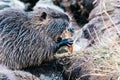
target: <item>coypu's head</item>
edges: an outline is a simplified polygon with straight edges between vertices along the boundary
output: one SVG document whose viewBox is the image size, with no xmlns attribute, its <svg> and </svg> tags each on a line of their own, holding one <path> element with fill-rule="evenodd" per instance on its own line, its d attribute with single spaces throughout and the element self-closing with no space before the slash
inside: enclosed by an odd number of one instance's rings
<svg viewBox="0 0 120 80">
<path fill-rule="evenodd" d="M 39 29 L 39 27 L 42 28 L 43 33 L 47 35 L 52 38 L 52 39 L 56 41 L 60 36 L 65 29 L 67 29 L 67 28 L 69 25 L 69 19 L 67 15 L 63 12 L 58 11 L 54 9 L 48 8 L 40 8 L 39 6 L 39 8 L 33 11 L 32 13 L 36 14 L 31 16 L 35 16 L 31 18 L 32 21 L 30 22 L 34 22 L 32 23 L 38 26 L 35 28 Z"/>
<path fill-rule="evenodd" d="M 65 45 L 71 41 L 69 41 L 66 40 L 66 42 L 62 41 L 64 42 L 61 41 L 61 43 L 56 42 L 59 37 L 60 37 L 64 30 L 66 30 L 69 24 L 69 20 L 68 16 L 64 13 L 53 9 L 47 8 L 38 8 L 38 9 L 31 12 L 27 12 L 19 10 L 13 9 L 8 9 L 0 11 L 0 56 L 3 56 L 1 57 L 0 58 L 0 64 L 3 64 L 7 66 L 12 69 L 19 69 L 24 68 L 30 66 L 37 65 L 41 64 L 42 61 L 50 60 L 53 56 L 56 51 L 62 44 Z"/>
</svg>

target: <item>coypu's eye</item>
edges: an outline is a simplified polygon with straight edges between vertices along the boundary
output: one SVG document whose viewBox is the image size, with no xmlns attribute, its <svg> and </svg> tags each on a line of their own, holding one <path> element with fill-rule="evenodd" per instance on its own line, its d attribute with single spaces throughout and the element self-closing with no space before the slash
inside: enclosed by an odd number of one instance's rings
<svg viewBox="0 0 120 80">
<path fill-rule="evenodd" d="M 42 20 L 46 19 L 47 15 L 47 13 L 46 12 L 42 12 L 40 18 Z"/>
</svg>

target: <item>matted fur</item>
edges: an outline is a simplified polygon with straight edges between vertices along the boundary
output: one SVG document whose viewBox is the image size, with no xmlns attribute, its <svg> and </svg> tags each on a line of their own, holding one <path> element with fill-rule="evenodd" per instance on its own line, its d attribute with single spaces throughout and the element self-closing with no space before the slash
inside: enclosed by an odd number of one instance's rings
<svg viewBox="0 0 120 80">
<path fill-rule="evenodd" d="M 39 9 L 32 12 L 26 12 L 14 9 L 7 9 L 0 11 L 0 64 L 6 65 L 8 67 L 12 69 L 19 69 L 24 68 L 29 66 L 40 65 L 42 61 L 47 60 L 49 60 L 54 54 L 57 50 L 58 49 L 57 38 L 60 37 L 61 33 L 65 30 L 69 23 L 69 19 L 68 19 L 67 15 L 62 12 L 57 11 L 49 8 L 39 8 Z"/>
<path fill-rule="evenodd" d="M 13 71 L 9 69 L 5 66 L 4 65 L 0 65 L 0 80 L 40 80 L 40 79 L 28 72 L 16 70 Z"/>
</svg>

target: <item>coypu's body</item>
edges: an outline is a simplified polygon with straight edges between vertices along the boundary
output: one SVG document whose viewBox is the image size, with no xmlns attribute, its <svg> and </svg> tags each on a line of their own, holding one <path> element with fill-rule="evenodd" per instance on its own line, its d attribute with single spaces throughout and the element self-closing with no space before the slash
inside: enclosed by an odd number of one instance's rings
<svg viewBox="0 0 120 80">
<path fill-rule="evenodd" d="M 60 47 L 63 46 L 67 45 L 72 43 L 73 41 L 69 39 L 62 40 L 59 42 L 57 42 L 58 37 L 60 37 L 61 33 L 65 30 L 69 23 L 69 21 L 68 16 L 61 12 L 48 8 L 39 8 L 41 9 L 31 12 L 26 12 L 13 9 L 8 9 L 0 11 L 0 64 L 6 65 L 8 67 L 12 69 L 19 69 L 24 68 L 29 66 L 40 65 L 42 61 L 47 60 L 49 60 Z"/>
</svg>

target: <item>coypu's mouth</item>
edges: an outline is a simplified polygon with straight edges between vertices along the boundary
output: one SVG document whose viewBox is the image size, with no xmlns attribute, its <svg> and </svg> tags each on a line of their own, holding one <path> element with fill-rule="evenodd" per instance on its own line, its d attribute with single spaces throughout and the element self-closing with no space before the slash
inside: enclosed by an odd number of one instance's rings
<svg viewBox="0 0 120 80">
<path fill-rule="evenodd" d="M 67 38 L 71 38 L 74 32 L 74 29 L 72 27 L 68 27 L 68 28 L 64 30 L 62 34 L 57 38 L 57 42 L 59 42 L 63 39 Z"/>
</svg>

